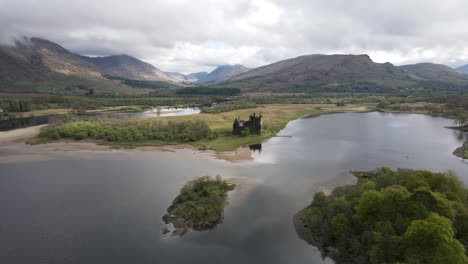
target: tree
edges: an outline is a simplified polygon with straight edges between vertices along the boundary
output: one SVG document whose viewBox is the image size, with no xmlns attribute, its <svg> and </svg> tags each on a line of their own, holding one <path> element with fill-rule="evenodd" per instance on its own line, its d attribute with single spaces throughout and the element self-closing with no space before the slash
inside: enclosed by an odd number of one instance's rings
<svg viewBox="0 0 468 264">
<path fill-rule="evenodd" d="M 372 190 L 368 190 L 370 191 L 365 191 L 356 206 L 356 216 L 362 221 L 366 223 L 371 224 L 376 222 L 380 216 L 379 214 L 381 210 L 383 203 L 384 199 L 384 195 L 378 191 Z"/>
<path fill-rule="evenodd" d="M 403 236 L 406 249 L 404 254 L 406 263 L 443 263 L 464 264 L 468 260 L 465 255 L 465 250 L 462 244 L 454 238 L 455 233 L 450 220 L 435 213 L 431 213 L 425 220 L 413 220 Z"/>
<path fill-rule="evenodd" d="M 455 119 L 454 123 L 456 123 L 454 124 L 461 128 L 464 127 L 468 126 L 468 117 L 464 114 L 459 114 Z"/>
</svg>

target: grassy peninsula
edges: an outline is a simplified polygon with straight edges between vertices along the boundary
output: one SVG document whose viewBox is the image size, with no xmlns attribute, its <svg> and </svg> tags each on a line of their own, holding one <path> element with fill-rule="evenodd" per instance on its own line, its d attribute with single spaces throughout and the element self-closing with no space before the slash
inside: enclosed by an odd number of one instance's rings
<svg viewBox="0 0 468 264">
<path fill-rule="evenodd" d="M 434 173 L 426 171 L 403 169 L 394 170 L 383 168 L 375 171 L 354 173 L 358 179 L 357 185 L 335 188 L 329 196 L 321 192 L 315 194 L 311 205 L 299 213 L 295 218 L 296 229 L 301 237 L 321 250 L 324 256 L 329 256 L 338 263 L 456 263 L 463 264 L 468 263 L 466 252 L 468 245 L 468 191 L 457 177 L 448 173 Z"/>
<path fill-rule="evenodd" d="M 171 206 L 167 209 L 167 213 L 162 218 L 166 224 L 172 223 L 176 229 L 181 230 L 178 234 L 183 234 L 189 229 L 200 231 L 211 229 L 222 222 L 223 218 L 223 213 L 227 198 L 227 193 L 235 188 L 234 184 L 227 183 L 218 176 L 214 179 L 208 176 L 201 177 L 189 182 L 180 190 L 180 194 L 175 198 Z"/>
<path fill-rule="evenodd" d="M 253 108 L 215 113 L 203 113 L 198 115 L 149 118 L 135 118 L 125 117 L 113 118 L 109 116 L 105 116 L 84 120 L 73 120 L 49 126 L 43 130 L 38 138 L 30 140 L 31 144 L 48 142 L 62 139 L 85 140 L 94 140 L 101 144 L 109 145 L 114 147 L 133 148 L 143 146 L 156 146 L 188 143 L 200 149 L 210 149 L 218 151 L 228 151 L 235 150 L 243 145 L 259 142 L 274 136 L 290 121 L 308 114 L 318 114 L 338 112 L 362 112 L 369 111 L 375 105 L 369 104 L 352 104 L 344 106 L 337 106 L 333 104 L 265 104 Z M 235 118 L 240 117 L 246 118 L 254 112 L 263 114 L 263 131 L 261 135 L 252 135 L 238 136 L 232 135 L 232 123 Z"/>
</svg>

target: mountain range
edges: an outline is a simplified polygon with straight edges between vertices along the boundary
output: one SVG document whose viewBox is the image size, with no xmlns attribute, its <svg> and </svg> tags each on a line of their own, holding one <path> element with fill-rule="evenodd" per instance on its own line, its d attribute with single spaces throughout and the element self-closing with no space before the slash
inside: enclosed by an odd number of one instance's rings
<svg viewBox="0 0 468 264">
<path fill-rule="evenodd" d="M 209 73 L 207 72 L 199 72 L 186 75 L 174 72 L 165 72 L 170 76 L 178 80 L 192 83 L 205 84 L 212 84 L 217 83 L 228 80 L 242 73 L 249 71 L 250 69 L 244 66 L 239 64 L 233 65 L 223 65 L 219 66 Z"/>
<path fill-rule="evenodd" d="M 239 88 L 245 92 L 392 92 L 404 90 L 468 89 L 468 75 L 461 72 L 468 66 L 455 69 L 440 64 L 424 63 L 400 66 L 396 66 L 390 63 L 374 63 L 368 55 L 307 55 L 281 61 L 253 69 L 240 65 L 222 65 L 210 72 L 199 72 L 186 75 L 174 72 L 165 72 L 150 64 L 128 55 L 115 55 L 103 57 L 91 57 L 75 54 L 55 43 L 41 38 L 23 38 L 11 46 L 0 46 L 0 91 L 33 91 L 83 93 L 92 88 L 101 93 L 147 93 L 148 90 L 134 87 L 153 88 L 175 88 L 190 85 L 204 85 L 220 88 Z"/>
<path fill-rule="evenodd" d="M 396 90 L 429 88 L 434 89 L 443 89 L 466 88 L 468 84 L 468 75 L 461 73 L 454 69 L 444 65 L 428 63 L 424 63 L 401 66 L 396 66 L 390 63 L 374 63 L 368 55 L 318 55 L 307 55 L 285 60 L 250 70 L 220 84 L 221 86 L 241 88 L 245 91 L 307 92 L 318 91 L 346 91 L 391 92 Z"/>
<path fill-rule="evenodd" d="M 128 55 L 114 55 L 102 57 L 92 57 L 75 54 L 55 43 L 41 38 L 23 38 L 18 40 L 11 46 L 0 46 L 0 90 L 17 92 L 26 91 L 63 91 L 83 93 L 92 88 L 104 92 L 111 92 L 140 93 L 145 91 L 130 86 L 121 80 L 132 80 L 148 82 L 155 85 L 161 84 L 161 88 L 166 87 L 163 83 L 172 83 L 171 87 L 179 83 L 202 83 L 209 82 L 214 83 L 228 79 L 240 73 L 245 67 L 238 65 L 231 66 L 227 65 L 222 66 L 209 73 L 203 72 L 186 75 L 175 73 L 167 73 L 150 64 Z"/>
</svg>

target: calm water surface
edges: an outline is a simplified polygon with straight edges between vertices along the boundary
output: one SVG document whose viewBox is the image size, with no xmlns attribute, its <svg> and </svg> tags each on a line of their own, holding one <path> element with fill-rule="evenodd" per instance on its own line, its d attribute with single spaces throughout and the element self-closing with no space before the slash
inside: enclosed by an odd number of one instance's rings
<svg viewBox="0 0 468 264">
<path fill-rule="evenodd" d="M 166 108 L 148 110 L 146 111 L 134 114 L 133 116 L 140 117 L 159 117 L 172 116 L 176 116 L 193 115 L 201 113 L 201 109 L 197 107 L 188 107 L 180 108 L 164 107 Z"/>
<path fill-rule="evenodd" d="M 443 127 L 452 124 L 452 120 L 419 115 L 371 113 L 351 114 L 328 115 L 292 121 L 280 134 L 290 136 L 274 138 L 262 145 L 261 153 L 255 152 L 253 162 L 235 163 L 214 159 L 208 155 L 185 150 L 174 152 L 152 152 L 124 151 L 79 153 L 56 160 L 17 161 L 12 163 L 0 163 L 0 263 L 183 263 L 332 263 L 321 259 L 320 253 L 297 237 L 292 222 L 293 215 L 311 201 L 314 192 L 354 182 L 349 170 L 369 170 L 380 166 L 418 168 L 440 171 L 453 170 L 468 184 L 468 164 L 450 153 L 461 144 L 463 135 Z M 219 174 L 226 178 L 243 178 L 240 190 L 231 193 L 223 224 L 214 230 L 205 232 L 192 232 L 183 237 L 161 237 L 162 216 L 182 185 L 193 177 Z"/>
</svg>

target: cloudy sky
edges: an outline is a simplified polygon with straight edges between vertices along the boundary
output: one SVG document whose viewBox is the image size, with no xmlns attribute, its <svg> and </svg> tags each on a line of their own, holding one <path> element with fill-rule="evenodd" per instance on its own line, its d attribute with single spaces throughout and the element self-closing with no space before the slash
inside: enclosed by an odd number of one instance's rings
<svg viewBox="0 0 468 264">
<path fill-rule="evenodd" d="M 221 64 L 243 64 L 249 67 L 255 67 L 299 55 L 316 53 L 327 54 L 340 53 L 351 54 L 369 54 L 374 61 L 401 64 L 427 61 L 455 66 L 468 63 L 468 0 L 326 0 L 131 0 L 0 0 L 0 41 L 7 42 L 17 36 L 38 36 L 54 41 L 77 53 L 88 55 L 130 54 L 151 63 L 163 70 L 185 72 L 208 71 Z"/>
</svg>

